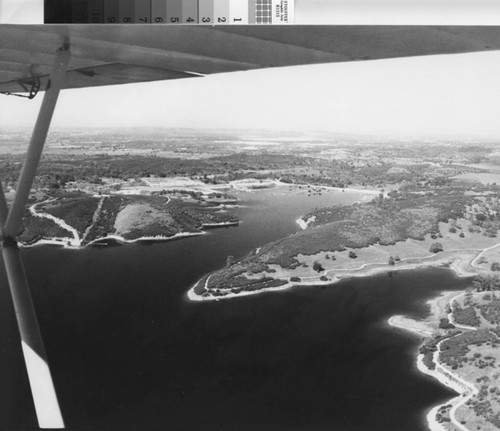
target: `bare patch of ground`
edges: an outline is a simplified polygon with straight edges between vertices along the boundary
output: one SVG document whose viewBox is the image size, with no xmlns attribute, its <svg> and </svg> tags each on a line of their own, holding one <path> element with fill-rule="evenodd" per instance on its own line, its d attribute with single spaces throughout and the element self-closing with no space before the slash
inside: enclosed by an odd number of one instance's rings
<svg viewBox="0 0 500 431">
<path fill-rule="evenodd" d="M 114 226 L 117 235 L 124 235 L 134 230 L 143 228 L 154 223 L 161 223 L 162 225 L 169 226 L 174 223 L 173 217 L 169 214 L 159 210 L 148 204 L 139 203 L 141 204 L 136 204 L 128 205 L 121 210 L 117 215 Z"/>
</svg>

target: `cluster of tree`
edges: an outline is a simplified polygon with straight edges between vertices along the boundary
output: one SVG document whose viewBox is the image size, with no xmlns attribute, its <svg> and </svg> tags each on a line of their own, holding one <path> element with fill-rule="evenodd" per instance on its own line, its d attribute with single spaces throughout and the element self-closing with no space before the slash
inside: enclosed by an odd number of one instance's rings
<svg viewBox="0 0 500 431">
<path fill-rule="evenodd" d="M 479 208 L 474 208 L 475 212 L 472 220 L 473 228 L 477 226 L 483 229 L 484 234 L 490 237 L 496 237 L 497 234 L 500 227 L 500 221 L 496 211 L 490 211 L 490 209 L 486 207 Z"/>
<path fill-rule="evenodd" d="M 474 277 L 472 282 L 474 287 L 477 292 L 490 291 L 495 291 L 500 290 L 500 277 L 497 275 L 485 275 L 479 274 Z"/>
<path fill-rule="evenodd" d="M 313 264 L 313 270 L 314 270 L 319 273 L 320 272 L 324 271 L 324 268 L 320 262 L 316 261 L 314 261 Z"/>
<path fill-rule="evenodd" d="M 488 330 L 486 329 L 476 329 L 478 330 L 464 332 L 454 337 L 447 338 L 441 345 L 440 360 L 453 369 L 456 369 L 462 366 L 467 360 L 467 353 L 470 351 L 469 346 L 473 344 L 480 345 L 490 342 L 491 343 L 495 341 L 497 337 Z M 454 332 L 452 331 L 449 335 L 450 335 Z"/>
</svg>

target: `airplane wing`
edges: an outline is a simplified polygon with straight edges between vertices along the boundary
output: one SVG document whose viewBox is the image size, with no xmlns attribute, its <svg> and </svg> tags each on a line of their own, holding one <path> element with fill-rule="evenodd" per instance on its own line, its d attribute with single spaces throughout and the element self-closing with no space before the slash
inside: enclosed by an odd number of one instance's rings
<svg viewBox="0 0 500 431">
<path fill-rule="evenodd" d="M 134 25 L 84 25 L 1 25 L 0 30 L 0 92 L 27 92 L 45 89 L 56 51 L 64 43 L 69 44 L 71 56 L 63 89 L 193 77 L 217 73 L 240 71 L 270 67 L 382 59 L 400 57 L 471 52 L 500 49 L 500 27 L 373 26 L 215 26 Z"/>
</svg>

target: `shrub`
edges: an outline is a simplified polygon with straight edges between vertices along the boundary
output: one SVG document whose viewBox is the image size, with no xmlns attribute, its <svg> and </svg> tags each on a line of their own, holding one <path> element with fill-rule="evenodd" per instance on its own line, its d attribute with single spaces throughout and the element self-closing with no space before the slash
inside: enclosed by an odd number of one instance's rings
<svg viewBox="0 0 500 431">
<path fill-rule="evenodd" d="M 314 261 L 313 264 L 313 270 L 317 271 L 318 272 L 324 271 L 324 269 L 322 265 L 318 261 Z"/>
<path fill-rule="evenodd" d="M 482 222 L 486 220 L 486 215 L 482 213 L 479 213 L 475 215 L 476 219 L 478 222 Z"/>
<path fill-rule="evenodd" d="M 486 263 L 489 261 L 485 258 L 487 257 L 481 256 L 478 260 L 477 264 L 478 263 L 479 264 Z"/>
<path fill-rule="evenodd" d="M 431 244 L 429 251 L 433 253 L 437 253 L 443 251 L 443 247 L 441 243 L 439 242 L 435 242 Z"/>
<path fill-rule="evenodd" d="M 349 253 L 349 258 L 355 259 L 356 257 L 357 259 L 357 256 L 355 252 L 351 250 Z"/>
</svg>

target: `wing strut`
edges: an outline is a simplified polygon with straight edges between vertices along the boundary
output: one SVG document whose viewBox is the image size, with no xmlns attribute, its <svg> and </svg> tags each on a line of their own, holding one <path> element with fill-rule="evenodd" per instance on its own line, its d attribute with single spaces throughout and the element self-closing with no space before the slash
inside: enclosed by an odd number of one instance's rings
<svg viewBox="0 0 500 431">
<path fill-rule="evenodd" d="M 16 238 L 21 228 L 22 219 L 39 162 L 59 93 L 65 81 L 65 76 L 70 54 L 69 45 L 65 45 L 57 51 L 50 79 L 47 86 L 21 172 L 12 206 L 8 209 L 4 193 L 0 182 L 0 236 L 3 259 L 20 333 L 23 352 L 38 422 L 40 428 L 64 428 L 64 423 L 55 391 L 27 279 L 21 255 Z"/>
</svg>

